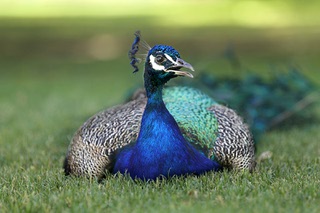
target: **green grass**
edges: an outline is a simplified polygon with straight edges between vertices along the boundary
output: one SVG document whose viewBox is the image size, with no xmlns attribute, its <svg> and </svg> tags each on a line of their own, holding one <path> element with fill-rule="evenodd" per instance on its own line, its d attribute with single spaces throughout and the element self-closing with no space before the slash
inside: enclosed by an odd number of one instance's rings
<svg viewBox="0 0 320 213">
<path fill-rule="evenodd" d="M 314 117 L 313 121 L 271 131 L 265 134 L 257 145 L 257 156 L 266 151 L 272 152 L 272 157 L 259 163 L 256 172 L 252 173 L 231 172 L 211 173 L 198 177 L 176 178 L 148 183 L 131 181 L 128 177 L 108 176 L 101 184 L 94 180 L 65 177 L 62 168 L 62 164 L 70 139 L 78 127 L 90 116 L 102 109 L 122 102 L 130 89 L 142 82 L 142 73 L 132 75 L 126 54 L 135 27 L 126 19 L 4 19 L 0 21 L 0 42 L 2 46 L 0 52 L 0 212 L 174 212 L 319 212 L 320 194 L 319 188 L 320 166 L 320 109 L 318 103 L 313 111 Z M 197 68 L 214 72 L 218 75 L 243 75 L 234 72 L 221 56 L 223 49 L 228 43 L 227 35 L 235 42 L 241 61 L 250 71 L 268 76 L 270 64 L 283 69 L 292 64 L 296 65 L 319 86 L 318 35 L 313 28 L 303 28 L 305 32 L 300 32 L 301 28 L 269 29 L 252 29 L 233 27 L 206 28 L 163 28 L 173 33 L 161 36 L 161 31 L 149 21 L 141 25 L 145 38 L 149 43 L 168 42 L 176 46 L 185 58 Z M 86 45 L 93 37 L 105 34 L 115 38 L 120 51 L 108 59 L 108 53 L 102 54 L 105 58 L 101 60 L 89 54 Z M 139 23 L 143 23 L 142 19 L 134 19 Z M 187 47 L 188 43 L 196 43 Z M 270 39 L 265 45 L 266 38 Z"/>
</svg>

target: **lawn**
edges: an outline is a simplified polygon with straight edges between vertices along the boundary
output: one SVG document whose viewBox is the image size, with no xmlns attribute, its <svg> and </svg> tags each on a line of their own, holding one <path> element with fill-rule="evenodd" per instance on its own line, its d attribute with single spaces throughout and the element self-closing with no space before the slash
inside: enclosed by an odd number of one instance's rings
<svg viewBox="0 0 320 213">
<path fill-rule="evenodd" d="M 200 72 L 209 72 L 219 76 L 233 76 L 240 77 L 247 73 L 255 73 L 268 78 L 275 69 L 284 72 L 291 66 L 297 66 L 316 86 L 320 86 L 319 37 L 318 28 L 310 25 L 290 25 L 283 27 L 248 27 L 236 25 L 211 26 L 163 25 L 151 17 L 136 16 L 132 17 L 71 17 L 27 18 L 7 17 L 0 19 L 0 201 L 0 212 L 211 212 L 319 212 L 320 194 L 320 106 L 319 100 L 310 110 L 313 119 L 296 122 L 291 121 L 264 134 L 257 143 L 257 157 L 268 150 L 273 156 L 258 163 L 257 170 L 253 173 L 225 171 L 220 173 L 209 173 L 199 177 L 175 178 L 152 182 L 135 182 L 126 177 L 109 175 L 103 182 L 79 178 L 65 177 L 62 168 L 62 164 L 69 142 L 77 128 L 90 116 L 103 109 L 123 102 L 132 89 L 142 84 L 142 73 L 133 74 L 127 58 L 127 51 L 133 39 L 133 33 L 137 28 L 141 29 L 144 38 L 149 44 L 163 43 L 170 44 L 176 47 L 184 58 Z M 225 49 L 229 44 L 233 44 L 243 66 L 241 72 L 236 72 L 222 55 Z"/>
</svg>

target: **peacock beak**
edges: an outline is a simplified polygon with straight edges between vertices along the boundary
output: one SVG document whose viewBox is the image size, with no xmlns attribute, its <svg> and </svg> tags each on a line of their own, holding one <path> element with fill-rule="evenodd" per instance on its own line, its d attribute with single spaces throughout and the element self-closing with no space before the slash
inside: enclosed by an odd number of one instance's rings
<svg viewBox="0 0 320 213">
<path fill-rule="evenodd" d="M 195 71 L 191 64 L 190 64 L 179 58 L 175 61 L 173 61 L 172 65 L 164 70 L 166 72 L 173 72 L 175 75 L 180 76 L 186 76 L 192 78 L 193 78 L 193 75 L 189 72 L 181 70 L 179 69 L 184 68 L 189 69 L 189 70 L 194 72 Z"/>
</svg>

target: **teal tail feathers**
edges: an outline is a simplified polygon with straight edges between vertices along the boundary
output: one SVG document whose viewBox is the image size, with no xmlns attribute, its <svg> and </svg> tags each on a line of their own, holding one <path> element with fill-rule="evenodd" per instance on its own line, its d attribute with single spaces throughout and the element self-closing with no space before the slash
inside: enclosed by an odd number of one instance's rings
<svg viewBox="0 0 320 213">
<path fill-rule="evenodd" d="M 292 68 L 286 73 L 279 74 L 268 80 L 258 75 L 250 74 L 245 75 L 243 79 L 235 79 L 223 77 L 216 77 L 212 74 L 204 73 L 199 75 L 197 81 L 183 83 L 196 87 L 203 89 L 218 102 L 226 105 L 236 110 L 245 120 L 250 126 L 256 140 L 264 132 L 278 126 L 280 124 L 291 119 L 303 119 L 307 114 L 305 108 L 309 107 L 318 100 L 320 100 L 319 91 L 314 84 L 301 73 L 298 69 Z"/>
</svg>

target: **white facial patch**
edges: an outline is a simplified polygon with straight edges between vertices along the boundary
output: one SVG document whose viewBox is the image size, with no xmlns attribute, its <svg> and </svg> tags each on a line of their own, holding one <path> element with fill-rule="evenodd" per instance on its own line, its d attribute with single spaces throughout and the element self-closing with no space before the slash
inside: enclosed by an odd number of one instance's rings
<svg viewBox="0 0 320 213">
<path fill-rule="evenodd" d="M 166 58 L 174 64 L 177 65 L 176 61 L 174 61 L 172 57 L 165 53 L 164 56 L 165 54 Z"/>
<path fill-rule="evenodd" d="M 155 61 L 155 57 L 152 55 L 149 56 L 149 62 L 150 60 L 153 69 L 156 70 L 165 70 L 165 67 L 162 65 L 157 64 Z"/>
</svg>

